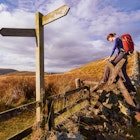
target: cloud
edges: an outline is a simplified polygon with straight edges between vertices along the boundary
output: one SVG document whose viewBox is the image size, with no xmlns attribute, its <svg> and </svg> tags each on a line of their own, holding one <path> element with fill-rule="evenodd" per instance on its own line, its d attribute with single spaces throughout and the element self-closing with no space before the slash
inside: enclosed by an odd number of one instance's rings
<svg viewBox="0 0 140 140">
<path fill-rule="evenodd" d="M 2 28 L 35 28 L 35 13 L 39 11 L 44 15 L 56 9 L 65 4 L 69 5 L 70 9 L 69 13 L 64 17 L 49 24 L 44 26 L 44 34 L 45 62 L 45 70 L 48 72 L 64 72 L 73 69 L 82 65 L 101 58 L 108 56 L 110 53 L 112 44 L 106 41 L 106 35 L 111 32 L 115 32 L 119 35 L 123 33 L 130 33 L 133 37 L 136 44 L 137 44 L 136 49 L 140 50 L 139 49 L 140 43 L 139 44 L 140 34 L 139 36 L 140 28 L 139 30 L 140 22 L 140 10 L 136 7 L 140 4 L 138 0 L 134 1 L 128 0 L 129 4 L 123 0 L 121 1 L 122 5 L 120 4 L 119 0 L 115 0 L 110 4 L 110 0 L 106 0 L 103 2 L 100 0 L 82 0 L 77 1 L 73 0 L 58 0 L 60 1 L 48 0 L 49 1 L 43 0 L 38 1 L 18 0 L 17 4 L 15 1 L 10 0 L 8 3 L 0 3 L 0 15 L 1 19 L 0 26 Z M 20 70 L 35 70 L 35 49 L 36 45 L 35 42 L 35 38 L 17 37 L 2 37 L 1 35 L 0 39 L 1 53 L 3 60 L 0 65 L 0 67 L 8 66 L 13 67 Z M 127 8 L 129 5 L 133 5 L 131 7 Z"/>
<path fill-rule="evenodd" d="M 7 8 L 7 6 L 3 4 L 0 4 L 0 12 L 6 10 Z"/>
</svg>

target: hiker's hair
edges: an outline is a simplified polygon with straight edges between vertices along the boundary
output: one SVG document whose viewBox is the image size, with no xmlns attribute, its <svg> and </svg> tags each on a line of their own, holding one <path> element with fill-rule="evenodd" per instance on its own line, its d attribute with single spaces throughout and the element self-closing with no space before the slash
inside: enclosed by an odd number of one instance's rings
<svg viewBox="0 0 140 140">
<path fill-rule="evenodd" d="M 111 33 L 107 35 L 107 39 L 108 41 L 110 37 L 115 37 L 116 35 L 116 33 Z"/>
</svg>

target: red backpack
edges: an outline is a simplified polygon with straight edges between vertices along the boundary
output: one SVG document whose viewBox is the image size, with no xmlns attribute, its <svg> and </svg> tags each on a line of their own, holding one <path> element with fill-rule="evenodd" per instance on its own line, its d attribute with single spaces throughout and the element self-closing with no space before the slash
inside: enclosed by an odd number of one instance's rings
<svg viewBox="0 0 140 140">
<path fill-rule="evenodd" d="M 123 34 L 121 37 L 121 38 L 123 45 L 124 49 L 126 52 L 127 53 L 132 53 L 134 50 L 134 43 L 130 34 Z"/>
</svg>

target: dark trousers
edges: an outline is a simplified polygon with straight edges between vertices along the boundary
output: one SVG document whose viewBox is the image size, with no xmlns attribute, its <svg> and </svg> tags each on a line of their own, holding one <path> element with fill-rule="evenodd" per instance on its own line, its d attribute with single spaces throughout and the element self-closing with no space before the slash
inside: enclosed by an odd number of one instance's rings
<svg viewBox="0 0 140 140">
<path fill-rule="evenodd" d="M 132 91 L 135 91 L 135 89 L 131 82 L 130 78 L 129 77 L 126 72 L 126 67 L 128 62 L 127 59 L 127 55 L 125 53 L 121 52 L 110 62 L 115 66 L 115 65 L 123 58 L 126 60 L 121 69 L 122 71 L 123 76 L 126 82 L 125 83 L 125 84 L 127 87 L 128 88 Z M 107 82 L 108 78 L 109 78 L 110 70 L 108 66 L 106 64 L 103 77 L 102 81 Z"/>
</svg>

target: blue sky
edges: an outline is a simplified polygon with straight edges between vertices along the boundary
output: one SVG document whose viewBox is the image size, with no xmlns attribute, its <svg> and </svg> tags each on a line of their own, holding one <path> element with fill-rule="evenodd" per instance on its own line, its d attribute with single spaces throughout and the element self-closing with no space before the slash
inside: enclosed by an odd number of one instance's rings
<svg viewBox="0 0 140 140">
<path fill-rule="evenodd" d="M 99 0 L 0 0 L 0 28 L 35 28 L 35 13 L 40 12 L 44 15 L 56 9 L 65 4 L 67 4 L 70 8 L 69 13 L 64 17 L 49 24 L 45 25 L 44 35 L 45 43 L 44 41 L 45 51 L 45 72 L 66 72 L 81 66 L 87 63 L 109 56 L 113 45 L 106 40 L 107 33 L 117 33 L 118 36 L 124 33 L 130 33 L 132 36 L 135 43 L 135 50 L 140 51 L 140 1 L 138 0 Z M 19 70 L 28 71 L 35 71 L 35 65 L 36 61 L 35 56 L 36 43 L 34 37 L 4 37 L 0 35 L 0 48 L 1 46 L 0 57 L 1 59 L 0 68 L 11 68 Z"/>
</svg>

